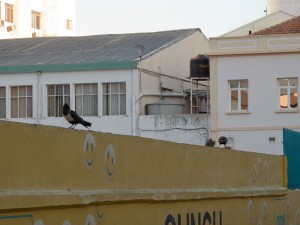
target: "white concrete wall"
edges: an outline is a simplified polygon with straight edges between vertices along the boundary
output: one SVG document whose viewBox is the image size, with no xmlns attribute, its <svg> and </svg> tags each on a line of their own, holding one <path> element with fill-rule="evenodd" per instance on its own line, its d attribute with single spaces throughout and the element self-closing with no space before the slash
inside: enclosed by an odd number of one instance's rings
<svg viewBox="0 0 300 225">
<path fill-rule="evenodd" d="M 218 100 L 218 124 L 219 136 L 233 137 L 235 149 L 269 153 L 276 154 L 283 154 L 282 147 L 282 127 L 288 127 L 296 129 L 300 129 L 300 116 L 299 111 L 294 113 L 278 112 L 279 108 L 279 95 L 277 87 L 277 79 L 287 77 L 296 77 L 300 80 L 300 54 L 280 54 L 278 55 L 264 55 L 242 56 L 230 56 L 217 59 L 217 67 L 218 75 L 217 84 L 218 92 L 217 96 Z M 229 114 L 228 105 L 229 105 L 228 86 L 228 80 L 235 80 L 248 78 L 249 94 L 248 98 L 249 102 L 249 114 Z M 269 143 L 269 137 L 276 137 L 275 143 Z"/>
<path fill-rule="evenodd" d="M 70 84 L 71 98 L 70 106 L 73 110 L 75 106 L 75 94 L 74 85 L 78 83 L 98 83 L 98 116 L 84 117 L 89 122 L 93 123 L 91 129 L 97 131 L 108 132 L 120 134 L 125 134 L 132 135 L 132 125 L 133 121 L 132 110 L 132 98 L 132 80 L 133 74 L 132 70 L 118 70 L 116 71 L 92 71 L 88 72 L 84 71 L 48 73 L 42 73 L 38 82 L 38 75 L 33 73 L 31 74 L 16 74 L 0 75 L 1 82 L 0 86 L 6 86 L 7 98 L 10 96 L 10 86 L 29 85 L 33 85 L 33 118 L 10 118 L 10 109 L 9 100 L 7 99 L 7 120 L 20 122 L 50 125 L 55 126 L 69 127 L 70 126 L 63 117 L 47 117 L 47 84 Z M 126 82 L 126 108 L 127 112 L 126 115 L 116 116 L 102 116 L 102 89 L 101 82 Z M 75 129 L 87 129 L 80 125 L 77 125 Z M 38 91 L 38 85 L 40 88 Z"/>
<path fill-rule="evenodd" d="M 171 46 L 156 53 L 154 53 L 155 57 L 150 57 L 143 60 L 142 64 L 142 68 L 164 74 L 171 75 L 175 77 L 181 78 L 185 79 L 190 76 L 190 59 L 198 55 L 203 53 L 208 52 L 209 47 L 209 43 L 207 39 L 202 32 L 197 32 L 193 34 Z"/>
<path fill-rule="evenodd" d="M 209 137 L 209 115 L 205 114 L 196 114 L 192 115 L 188 114 L 182 115 L 155 115 L 139 116 L 139 136 L 144 137 L 175 142 L 178 143 L 184 143 L 189 144 L 200 145 L 204 146 L 206 141 Z"/>
</svg>

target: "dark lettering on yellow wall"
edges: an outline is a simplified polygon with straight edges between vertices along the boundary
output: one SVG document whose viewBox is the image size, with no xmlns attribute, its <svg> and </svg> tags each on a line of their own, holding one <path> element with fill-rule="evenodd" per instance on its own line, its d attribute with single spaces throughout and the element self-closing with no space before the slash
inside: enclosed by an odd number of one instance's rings
<svg viewBox="0 0 300 225">
<path fill-rule="evenodd" d="M 181 214 L 178 214 L 177 217 L 170 214 L 166 217 L 165 224 L 166 225 L 222 225 L 222 211 L 219 211 L 218 215 L 216 217 L 216 213 L 215 211 L 211 212 L 207 212 L 207 211 L 203 214 L 200 213 L 202 212 L 198 212 L 197 216 L 195 217 L 194 213 L 187 213 L 185 217 L 186 220 L 182 219 L 182 218 Z M 177 219 L 177 220 L 175 219 L 176 217 Z"/>
</svg>

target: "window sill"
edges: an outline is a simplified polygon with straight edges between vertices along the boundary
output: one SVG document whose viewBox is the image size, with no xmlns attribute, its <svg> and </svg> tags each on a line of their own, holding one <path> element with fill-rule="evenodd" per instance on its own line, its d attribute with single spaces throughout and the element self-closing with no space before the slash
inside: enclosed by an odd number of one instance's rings
<svg viewBox="0 0 300 225">
<path fill-rule="evenodd" d="M 250 114 L 250 112 L 248 111 L 229 111 L 231 112 L 227 112 L 224 114 L 229 115 L 243 114 Z"/>
<path fill-rule="evenodd" d="M 299 109 L 284 109 L 282 110 L 275 110 L 275 113 L 299 113 Z"/>
</svg>

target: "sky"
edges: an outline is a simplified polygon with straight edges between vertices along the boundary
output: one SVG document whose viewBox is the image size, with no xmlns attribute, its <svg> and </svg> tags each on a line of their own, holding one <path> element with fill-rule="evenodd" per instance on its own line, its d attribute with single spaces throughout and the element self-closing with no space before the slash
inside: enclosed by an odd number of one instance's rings
<svg viewBox="0 0 300 225">
<path fill-rule="evenodd" d="M 266 0 L 172 0 L 103 0 L 76 0 L 76 35 L 84 36 L 85 35 L 110 34 L 131 33 L 153 32 L 169 30 L 195 28 L 199 28 L 207 38 L 218 36 L 265 16 Z"/>
</svg>

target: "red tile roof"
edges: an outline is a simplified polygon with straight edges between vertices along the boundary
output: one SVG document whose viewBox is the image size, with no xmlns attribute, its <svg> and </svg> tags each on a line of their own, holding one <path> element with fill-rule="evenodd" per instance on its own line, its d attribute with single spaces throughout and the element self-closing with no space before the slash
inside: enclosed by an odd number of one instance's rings
<svg viewBox="0 0 300 225">
<path fill-rule="evenodd" d="M 280 34 L 287 34 L 296 33 L 300 33 L 300 16 L 296 16 L 298 17 L 293 18 L 278 24 L 270 27 L 253 33 L 253 35 L 261 35 Z"/>
</svg>

